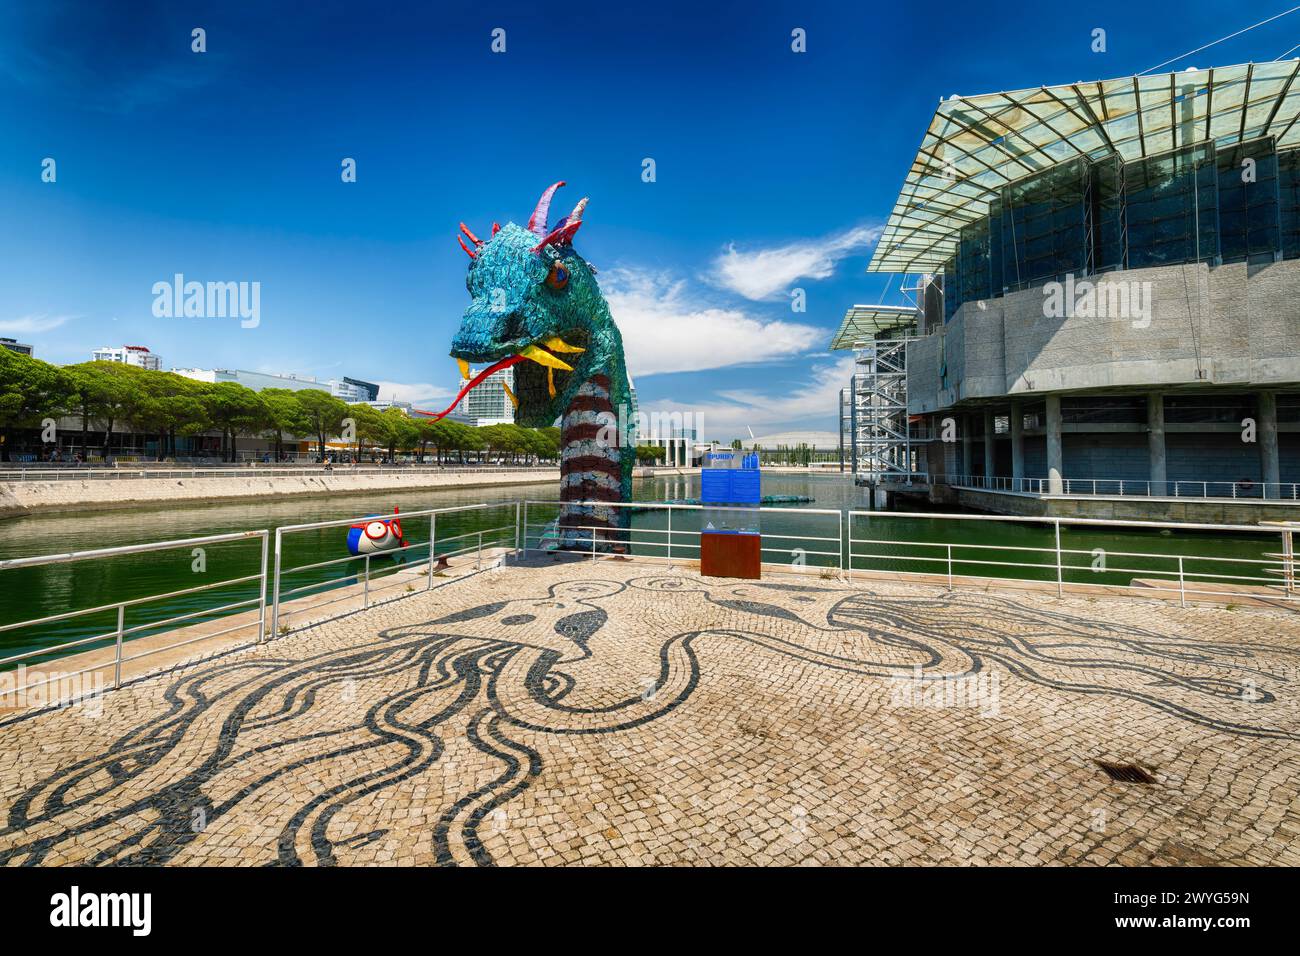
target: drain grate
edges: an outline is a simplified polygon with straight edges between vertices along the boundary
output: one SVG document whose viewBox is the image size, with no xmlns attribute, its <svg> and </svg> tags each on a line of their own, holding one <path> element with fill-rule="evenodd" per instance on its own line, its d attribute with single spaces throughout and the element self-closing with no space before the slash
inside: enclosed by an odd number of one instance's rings
<svg viewBox="0 0 1300 956">
<path fill-rule="evenodd" d="M 1094 761 L 1107 775 L 1112 781 L 1124 783 L 1133 783 L 1147 785 L 1153 785 L 1157 782 L 1150 774 L 1138 765 L 1129 763 L 1112 763 L 1101 761 Z"/>
</svg>

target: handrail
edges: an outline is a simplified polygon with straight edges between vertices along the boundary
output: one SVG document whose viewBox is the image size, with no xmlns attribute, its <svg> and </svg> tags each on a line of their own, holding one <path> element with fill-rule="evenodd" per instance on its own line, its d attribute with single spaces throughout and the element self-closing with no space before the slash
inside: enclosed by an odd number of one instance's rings
<svg viewBox="0 0 1300 956">
<path fill-rule="evenodd" d="M 536 537 L 539 545 L 545 540 L 557 540 L 559 535 L 544 533 L 550 522 L 529 522 L 528 506 L 545 506 L 549 508 L 577 507 L 600 508 L 607 507 L 632 509 L 636 511 L 662 511 L 668 515 L 668 529 L 630 527 L 622 529 L 612 529 L 607 526 L 581 524 L 565 525 L 565 531 L 625 532 L 629 545 L 666 550 L 666 557 L 671 566 L 673 547 L 700 550 L 701 544 L 674 540 L 679 536 L 686 535 L 698 539 L 705 531 L 694 529 L 672 528 L 672 516 L 677 511 L 714 511 L 721 510 L 763 515 L 773 513 L 826 516 L 832 516 L 836 519 L 837 533 L 836 537 L 771 533 L 762 534 L 762 538 L 801 541 L 826 541 L 838 544 L 836 551 L 802 548 L 803 554 L 833 557 L 840 575 L 844 573 L 844 511 L 840 509 L 800 508 L 773 506 L 760 506 L 664 503 L 643 501 L 613 502 L 584 500 L 572 501 L 525 498 L 523 502 L 522 530 L 524 537 L 522 548 L 524 552 L 542 549 L 529 546 L 529 528 L 542 528 L 544 532 Z M 636 540 L 632 535 L 665 535 L 666 542 Z M 760 552 L 790 553 L 796 549 L 760 546 Z M 595 561 L 599 556 L 596 550 L 596 536 L 592 533 L 590 555 Z M 635 554 L 620 556 L 635 559 Z M 827 565 L 813 565 L 825 569 Z"/>
<path fill-rule="evenodd" d="M 929 571 L 888 570 L 890 574 L 931 577 L 945 574 L 950 588 L 959 579 L 987 580 L 987 576 L 960 573 L 958 566 L 1022 568 L 1043 572 L 1054 571 L 1058 596 L 1063 594 L 1067 573 L 1134 574 L 1178 583 L 1180 603 L 1185 606 L 1189 594 L 1235 597 L 1259 596 L 1245 593 L 1188 586 L 1197 583 L 1248 583 L 1269 586 L 1268 595 L 1290 601 L 1295 600 L 1295 558 L 1291 538 L 1297 527 L 1282 522 L 1271 525 L 1235 525 L 1181 522 L 1010 515 L 983 515 L 913 512 L 881 512 L 852 509 L 848 512 L 847 565 L 850 582 L 855 570 L 873 570 L 856 564 L 858 559 L 877 559 L 889 562 L 927 562 L 943 570 Z M 1283 543 L 1282 554 L 1253 558 L 1177 553 L 1102 550 L 1107 557 L 1143 559 L 1177 566 L 1141 568 L 1068 562 L 1070 555 L 1095 555 L 1096 549 L 1067 548 L 1061 544 L 1061 528 L 1073 526 L 1085 528 L 1141 528 L 1172 532 L 1199 531 L 1280 535 Z M 879 519 L 917 519 L 946 522 L 977 521 L 1010 522 L 1053 527 L 1055 540 L 1053 547 L 951 541 L 917 540 L 894 536 L 886 538 L 855 538 L 854 519 Z M 857 551 L 856 545 L 885 545 L 908 548 L 942 549 L 943 554 L 896 554 Z M 1049 556 L 1047 561 L 985 560 L 977 555 L 998 551 Z M 1244 572 L 1188 570 L 1188 562 L 1218 562 Z M 1098 587 L 1149 592 L 1149 588 L 1130 584 L 1097 583 Z M 994 574 L 993 580 L 1027 581 L 1022 575 Z M 1282 591 L 1275 593 L 1276 579 L 1260 575 L 1281 574 L 1284 578 Z"/>
<path fill-rule="evenodd" d="M 362 607 L 370 607 L 371 579 L 395 576 L 399 570 L 412 570 L 428 565 L 426 591 L 432 589 L 436 566 L 440 559 L 457 556 L 477 550 L 480 567 L 485 535 L 511 532 L 516 550 L 518 545 L 521 504 L 517 501 L 503 501 L 451 506 L 410 511 L 394 515 L 369 514 L 347 518 L 279 526 L 275 530 L 273 563 L 270 632 L 272 636 L 279 635 L 282 599 L 314 588 L 335 585 L 339 579 L 318 581 L 284 590 L 281 583 L 283 576 L 328 566 L 359 561 L 363 565 L 357 576 L 363 581 Z M 423 560 L 396 565 L 377 575 L 372 575 L 371 558 L 386 556 L 389 552 L 353 555 L 285 568 L 282 563 L 284 535 L 335 527 L 350 526 L 375 517 L 396 518 L 405 523 L 418 518 L 429 518 L 429 541 L 405 546 L 400 552 L 404 557 L 415 551 L 427 550 L 428 554 Z M 439 515 L 484 511 L 496 508 L 514 508 L 513 523 L 442 538 L 443 543 L 477 536 L 477 545 L 437 555 L 437 519 Z M 344 599 L 340 596 L 314 606 L 321 607 Z"/>
<path fill-rule="evenodd" d="M 1264 482 L 1251 479 L 1217 480 L 1168 479 L 1164 480 L 1117 478 L 1060 478 L 1060 492 L 1051 490 L 1052 480 L 1048 478 L 969 475 L 949 475 L 942 480 L 951 487 L 1057 497 L 1138 497 L 1291 502 L 1300 503 L 1300 482 Z"/>
<path fill-rule="evenodd" d="M 114 653 L 110 660 L 84 668 L 71 676 L 113 667 L 113 690 L 121 687 L 123 663 L 244 628 L 257 626 L 257 643 L 262 641 L 265 626 L 269 531 L 262 529 L 45 555 L 0 560 L 0 571 L 67 563 L 249 540 L 261 540 L 260 570 L 256 573 L 157 594 L 115 601 L 108 604 L 62 612 L 52 615 L 0 625 L 0 633 L 117 610 L 117 621 L 114 630 L 68 641 L 37 647 L 0 659 L 0 666 L 110 639 L 114 639 Z M 258 605 L 257 621 L 240 623 L 212 634 L 204 634 L 176 643 L 170 643 L 130 657 L 123 657 L 124 642 L 128 636 L 156 630 L 183 621 L 214 615 L 251 605 Z M 258 582 L 257 592 L 253 597 L 126 627 L 126 609 L 164 600 L 237 585 Z M 53 678 L 15 686 L 12 693 L 17 696 L 49 683 Z"/>
</svg>

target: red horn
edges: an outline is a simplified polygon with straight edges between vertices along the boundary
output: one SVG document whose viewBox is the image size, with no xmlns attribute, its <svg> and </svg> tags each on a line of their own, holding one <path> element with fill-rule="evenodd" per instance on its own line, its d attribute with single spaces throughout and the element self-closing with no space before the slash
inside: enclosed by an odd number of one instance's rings
<svg viewBox="0 0 1300 956">
<path fill-rule="evenodd" d="M 548 235 L 548 219 L 551 200 L 557 189 L 565 185 L 565 181 L 560 181 L 547 188 L 540 198 L 531 217 L 528 222 L 527 227 L 530 231 L 539 236 L 544 237 Z"/>
<path fill-rule="evenodd" d="M 481 240 L 469 230 L 465 224 L 461 221 L 460 225 L 460 229 L 464 234 L 467 237 L 476 245 L 482 245 L 483 241 Z"/>
<path fill-rule="evenodd" d="M 456 238 L 462 248 L 471 259 L 477 259 L 477 254 L 469 248 L 458 234 Z"/>
</svg>

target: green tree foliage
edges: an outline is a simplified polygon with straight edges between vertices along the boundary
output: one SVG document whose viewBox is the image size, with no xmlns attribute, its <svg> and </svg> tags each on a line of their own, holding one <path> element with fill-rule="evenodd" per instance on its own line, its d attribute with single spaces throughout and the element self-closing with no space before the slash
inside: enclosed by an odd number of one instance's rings
<svg viewBox="0 0 1300 956">
<path fill-rule="evenodd" d="M 275 453 L 277 461 L 283 456 L 284 434 L 301 435 L 310 433 L 311 426 L 295 390 L 271 388 L 259 392 L 265 409 L 266 417 L 265 422 L 266 436 L 275 438 Z"/>
<path fill-rule="evenodd" d="M 266 407 L 259 393 L 233 382 L 220 382 L 204 387 L 201 404 L 212 424 L 223 432 L 223 447 L 229 439 L 227 461 L 237 461 L 237 440 L 240 435 L 251 435 L 265 428 L 268 418 Z"/>
<path fill-rule="evenodd" d="M 641 444 L 636 447 L 636 456 L 638 461 L 645 463 L 652 462 L 664 458 L 666 451 L 665 447 L 657 445 L 645 444 Z"/>
<path fill-rule="evenodd" d="M 46 417 L 56 417 L 72 403 L 73 385 L 63 370 L 49 364 L 4 348 L 0 348 L 0 460 L 9 461 L 10 435 L 14 429 L 35 426 Z"/>
<path fill-rule="evenodd" d="M 356 408 L 368 408 L 368 406 L 351 406 L 321 390 L 313 389 L 302 389 L 293 393 L 301 408 L 307 431 L 316 437 L 318 449 L 323 458 L 326 453 L 326 444 L 329 437 L 341 435 L 344 418 L 354 417 L 353 413 Z"/>
</svg>

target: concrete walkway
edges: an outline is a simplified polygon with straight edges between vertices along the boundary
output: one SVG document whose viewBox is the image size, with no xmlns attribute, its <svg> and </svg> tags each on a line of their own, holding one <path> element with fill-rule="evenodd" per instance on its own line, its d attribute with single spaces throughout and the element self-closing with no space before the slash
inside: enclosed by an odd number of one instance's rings
<svg viewBox="0 0 1300 956">
<path fill-rule="evenodd" d="M 805 575 L 742 583 L 619 561 L 546 560 L 479 573 L 254 647 L 174 669 L 103 696 L 95 708 L 43 712 L 0 727 L 0 863 L 303 864 L 897 864 L 1300 864 L 1300 617 L 1268 609 L 1182 608 L 1162 602 L 1023 592 L 976 593 L 881 581 L 846 584 Z"/>
</svg>

